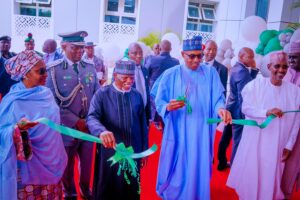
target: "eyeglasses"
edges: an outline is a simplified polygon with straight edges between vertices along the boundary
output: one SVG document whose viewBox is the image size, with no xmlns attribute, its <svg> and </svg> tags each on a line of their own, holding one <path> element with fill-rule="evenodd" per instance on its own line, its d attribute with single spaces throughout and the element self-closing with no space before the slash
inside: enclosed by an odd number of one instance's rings
<svg viewBox="0 0 300 200">
<path fill-rule="evenodd" d="M 189 58 L 193 60 L 194 59 L 197 57 L 199 59 L 201 59 L 203 56 L 203 54 L 186 54 L 185 52 L 185 55 L 189 57 Z"/>
<path fill-rule="evenodd" d="M 47 71 L 46 68 L 40 68 L 38 72 L 40 74 L 38 75 L 42 75 L 46 74 Z"/>
</svg>

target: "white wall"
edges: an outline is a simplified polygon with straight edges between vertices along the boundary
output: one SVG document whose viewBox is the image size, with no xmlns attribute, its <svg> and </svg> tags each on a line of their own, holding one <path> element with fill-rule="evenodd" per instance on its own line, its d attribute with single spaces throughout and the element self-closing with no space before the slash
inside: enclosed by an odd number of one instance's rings
<svg viewBox="0 0 300 200">
<path fill-rule="evenodd" d="M 270 0 L 270 7 L 268 15 L 268 29 L 272 29 L 279 30 L 285 29 L 289 23 L 293 22 L 294 23 L 299 23 L 300 9 L 300 8 L 294 9 L 290 8 L 292 4 L 298 0 Z"/>
<path fill-rule="evenodd" d="M 58 33 L 62 33 L 74 31 L 78 30 L 77 20 L 78 14 L 78 0 L 62 0 L 64 1 L 59 0 L 55 0 L 51 3 L 53 3 L 52 11 L 53 15 L 52 14 L 53 19 L 54 29 L 54 38 L 56 39 L 60 39 L 57 35 Z"/>
<path fill-rule="evenodd" d="M 138 35 L 139 38 L 147 36 L 149 33 L 153 32 L 157 32 L 162 33 L 162 23 L 163 7 L 164 1 L 162 0 L 141 0 L 140 3 L 139 22 L 138 26 L 139 30 Z"/>
<path fill-rule="evenodd" d="M 246 11 L 247 4 L 247 0 L 221 0 L 218 5 L 216 11 L 217 19 L 217 23 L 215 32 L 216 36 L 216 40 L 219 44 L 223 39 L 230 39 L 233 43 L 237 43 L 241 39 L 240 32 L 241 22 L 244 20 Z M 248 6 L 250 6 L 249 3 Z"/>
<path fill-rule="evenodd" d="M 181 36 L 183 29 L 184 24 L 185 4 L 186 0 L 142 0 L 140 7 L 139 30 L 138 38 L 147 36 L 151 32 L 158 32 L 163 34 L 167 31 L 171 31 Z"/>
<path fill-rule="evenodd" d="M 77 26 L 77 30 L 84 30 L 88 32 L 88 37 L 84 40 L 88 41 L 92 41 L 98 43 L 99 38 L 100 14 L 102 15 L 103 14 L 101 6 L 101 1 L 97 0 L 78 0 L 78 5 Z"/>
<path fill-rule="evenodd" d="M 97 0 L 62 0 L 64 1 L 58 0 L 54 0 L 53 3 L 53 12 L 54 32 L 55 38 L 58 39 L 60 38 L 56 34 L 62 33 L 83 30 L 88 32 L 88 37 L 84 40 L 88 41 L 92 41 L 97 43 L 99 39 L 99 27 L 100 23 L 99 21 L 100 17 L 100 13 L 101 7 L 100 8 L 101 1 Z"/>
<path fill-rule="evenodd" d="M 0 16 L 0 36 L 4 35 L 8 35 L 11 36 L 11 31 L 12 21 L 11 16 L 12 18 L 12 6 L 13 4 L 11 0 L 0 0 L 1 9 Z"/>
</svg>

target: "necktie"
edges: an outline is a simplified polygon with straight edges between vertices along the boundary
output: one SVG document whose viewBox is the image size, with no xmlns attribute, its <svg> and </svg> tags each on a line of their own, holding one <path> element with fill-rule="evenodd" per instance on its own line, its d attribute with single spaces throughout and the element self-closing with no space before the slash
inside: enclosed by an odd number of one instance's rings
<svg viewBox="0 0 300 200">
<path fill-rule="evenodd" d="M 78 69 L 78 65 L 79 64 L 75 63 L 73 65 L 73 70 L 78 74 L 79 73 Z"/>
</svg>

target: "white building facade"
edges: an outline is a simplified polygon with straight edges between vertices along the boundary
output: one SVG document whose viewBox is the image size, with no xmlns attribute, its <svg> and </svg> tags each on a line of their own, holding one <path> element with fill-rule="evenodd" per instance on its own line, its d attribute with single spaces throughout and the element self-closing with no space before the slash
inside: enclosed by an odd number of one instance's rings
<svg viewBox="0 0 300 200">
<path fill-rule="evenodd" d="M 88 31 L 89 35 L 86 40 L 101 43 L 113 42 L 121 46 L 125 46 L 132 42 L 153 32 L 162 35 L 167 32 L 172 32 L 178 35 L 180 39 L 190 38 L 195 35 L 201 35 L 204 41 L 209 39 L 213 39 L 219 42 L 226 38 L 229 39 L 235 43 L 241 39 L 240 31 L 242 22 L 247 16 L 256 15 L 263 17 L 266 21 L 269 29 L 273 29 L 278 30 L 286 28 L 288 23 L 299 23 L 300 8 L 292 9 L 292 4 L 298 0 L 87 0 L 1 0 L 0 27 L 0 35 L 9 35 L 13 37 L 12 46 L 12 50 L 18 52 L 24 49 L 24 40 L 29 32 L 33 33 L 33 37 L 36 42 L 36 49 L 40 50 L 44 41 L 49 38 L 60 39 L 56 34 L 61 33 L 82 30 Z"/>
</svg>

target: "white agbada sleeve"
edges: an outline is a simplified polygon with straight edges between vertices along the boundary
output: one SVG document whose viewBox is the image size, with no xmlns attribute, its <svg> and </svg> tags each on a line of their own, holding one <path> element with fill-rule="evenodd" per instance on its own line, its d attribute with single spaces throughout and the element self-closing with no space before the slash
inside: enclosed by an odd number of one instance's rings
<svg viewBox="0 0 300 200">
<path fill-rule="evenodd" d="M 261 109 L 257 106 L 256 106 L 254 102 L 257 102 L 256 97 L 257 99 L 257 95 L 255 94 L 256 88 L 255 90 L 256 85 L 254 81 L 253 83 L 252 81 L 246 85 L 243 89 L 241 93 L 243 99 L 242 108 L 242 113 L 250 118 L 255 119 L 263 119 L 267 117 L 266 115 L 267 111 L 266 109 Z M 262 84 L 260 87 L 264 87 Z"/>
</svg>

